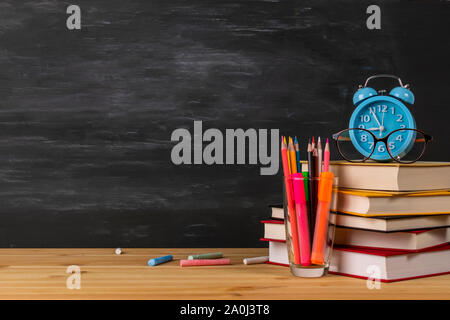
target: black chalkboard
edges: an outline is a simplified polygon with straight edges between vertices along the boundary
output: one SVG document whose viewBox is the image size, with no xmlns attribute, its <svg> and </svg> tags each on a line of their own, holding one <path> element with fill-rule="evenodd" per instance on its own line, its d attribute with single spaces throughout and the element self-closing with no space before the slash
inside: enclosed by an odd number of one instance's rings
<svg viewBox="0 0 450 320">
<path fill-rule="evenodd" d="M 171 161 L 171 133 L 178 128 L 186 128 L 192 132 L 194 120 L 202 120 L 204 128 L 280 129 L 282 133 L 299 135 L 303 144 L 310 135 L 327 136 L 345 127 L 353 108 L 351 99 L 356 87 L 370 75 L 380 73 L 396 74 L 411 86 L 417 100 L 412 109 L 419 127 L 436 137 L 425 159 L 450 161 L 449 127 L 450 21 L 450 3 L 442 1 L 364 1 L 359 0 L 319 1 L 152 1 L 21 1 L 5 0 L 0 3 L 0 247 L 261 247 L 262 227 L 258 221 L 269 216 L 267 205 L 281 200 L 281 175 L 260 176 L 260 165 L 174 165 Z M 81 10 L 81 30 L 69 30 L 66 26 L 67 6 L 77 4 Z M 366 9 L 372 3 L 381 7 L 381 30 L 368 30 Z"/>
</svg>

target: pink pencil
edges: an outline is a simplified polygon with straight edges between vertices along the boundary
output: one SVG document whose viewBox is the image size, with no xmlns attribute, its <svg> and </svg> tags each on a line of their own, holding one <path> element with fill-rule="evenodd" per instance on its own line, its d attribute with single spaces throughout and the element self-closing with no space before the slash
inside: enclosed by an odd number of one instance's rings
<svg viewBox="0 0 450 320">
<path fill-rule="evenodd" d="M 180 267 L 197 266 L 205 266 L 224 265 L 229 265 L 230 263 L 230 259 L 228 258 L 224 258 L 220 259 L 204 259 L 184 260 L 180 260 Z"/>
<path fill-rule="evenodd" d="M 324 172 L 328 172 L 329 170 L 330 153 L 328 137 L 327 139 L 324 151 Z"/>
</svg>

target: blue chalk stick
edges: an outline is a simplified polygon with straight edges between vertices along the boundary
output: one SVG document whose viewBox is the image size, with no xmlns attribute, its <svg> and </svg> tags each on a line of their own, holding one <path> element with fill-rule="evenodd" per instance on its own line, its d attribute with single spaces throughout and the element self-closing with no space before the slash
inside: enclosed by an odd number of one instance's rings
<svg viewBox="0 0 450 320">
<path fill-rule="evenodd" d="M 163 263 L 168 262 L 173 260 L 173 256 L 171 255 L 166 255 L 168 256 L 159 257 L 148 260 L 148 265 L 151 266 L 155 266 Z"/>
</svg>

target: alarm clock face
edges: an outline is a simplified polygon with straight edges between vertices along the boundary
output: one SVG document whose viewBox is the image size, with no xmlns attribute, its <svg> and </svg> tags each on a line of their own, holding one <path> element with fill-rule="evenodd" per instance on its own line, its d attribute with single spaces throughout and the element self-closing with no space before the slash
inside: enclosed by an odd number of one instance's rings
<svg viewBox="0 0 450 320">
<path fill-rule="evenodd" d="M 405 128 L 417 129 L 413 116 L 405 105 L 397 99 L 387 96 L 376 96 L 363 101 L 355 110 L 350 120 L 349 128 L 362 128 L 370 131 L 379 139 L 383 138 L 393 131 L 398 129 Z M 386 161 L 392 159 L 384 143 L 380 141 L 376 143 L 372 136 L 365 131 L 351 130 L 350 135 L 351 141 L 358 152 L 367 157 L 372 153 L 371 159 L 381 161 Z M 400 131 L 394 133 L 387 141 L 392 156 L 395 157 L 404 155 L 410 150 L 414 143 L 415 137 L 415 132 L 411 130 Z"/>
</svg>

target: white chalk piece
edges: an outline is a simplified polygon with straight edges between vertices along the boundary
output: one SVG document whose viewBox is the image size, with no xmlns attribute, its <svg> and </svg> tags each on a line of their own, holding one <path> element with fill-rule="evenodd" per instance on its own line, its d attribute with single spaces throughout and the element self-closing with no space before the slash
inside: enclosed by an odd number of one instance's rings
<svg viewBox="0 0 450 320">
<path fill-rule="evenodd" d="M 121 248 L 117 248 L 115 251 L 116 256 L 117 255 L 121 255 L 122 251 L 122 249 Z"/>
<path fill-rule="evenodd" d="M 269 256 L 263 256 L 259 257 L 247 258 L 243 259 L 243 263 L 247 265 L 252 264 L 264 263 L 268 261 L 269 260 Z"/>
</svg>

